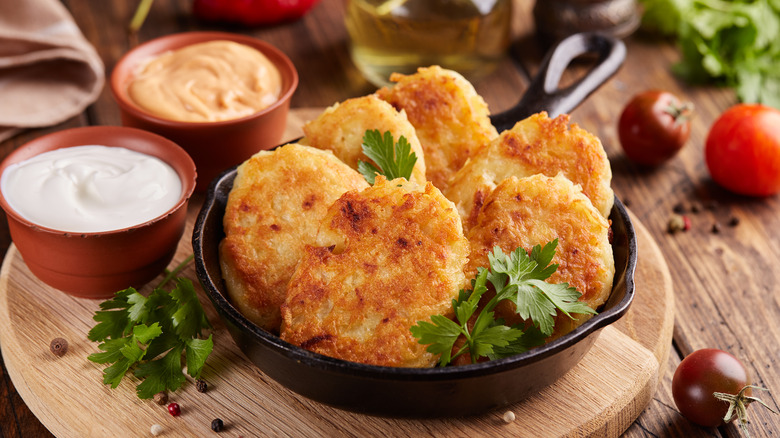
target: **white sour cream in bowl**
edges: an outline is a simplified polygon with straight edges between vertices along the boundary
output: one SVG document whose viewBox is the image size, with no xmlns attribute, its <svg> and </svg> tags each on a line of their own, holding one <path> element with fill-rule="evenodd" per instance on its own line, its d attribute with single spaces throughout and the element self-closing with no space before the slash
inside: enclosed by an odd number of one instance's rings
<svg viewBox="0 0 780 438">
<path fill-rule="evenodd" d="M 27 220 L 40 226 L 66 232 L 106 232 L 136 226 L 163 215 L 179 202 L 182 192 L 182 183 L 176 171 L 169 165 L 158 158 L 125 148 L 96 145 L 84 145 L 53 150 L 40 154 L 21 162 L 10 165 L 3 173 L 0 182 L 0 188 L 10 207 Z"/>
</svg>

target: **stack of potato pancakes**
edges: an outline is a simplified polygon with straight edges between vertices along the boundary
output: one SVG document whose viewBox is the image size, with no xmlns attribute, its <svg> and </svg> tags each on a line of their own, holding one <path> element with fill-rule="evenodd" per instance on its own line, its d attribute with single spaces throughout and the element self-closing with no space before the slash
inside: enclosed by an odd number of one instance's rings
<svg viewBox="0 0 780 438">
<path fill-rule="evenodd" d="M 490 122 L 487 105 L 468 81 L 457 73 L 434 66 L 410 75 L 393 74 L 394 87 L 380 89 L 374 94 L 337 103 L 303 126 L 304 138 L 271 151 L 261 151 L 239 166 L 224 217 L 225 237 L 220 246 L 221 267 L 231 300 L 248 319 L 292 344 L 328 356 L 379 366 L 432 367 L 439 360 L 412 336 L 410 327 L 435 315 L 453 316 L 452 301 L 470 282 L 479 267 L 488 267 L 488 254 L 496 245 L 506 252 L 559 240 L 553 263 L 560 265 L 548 282 L 570 284 L 582 294 L 580 300 L 595 310 L 606 301 L 612 287 L 614 268 L 608 218 L 614 199 L 609 161 L 599 139 L 570 122 L 567 114 L 551 119 L 544 112 L 532 116 L 499 134 Z M 405 136 L 417 158 L 411 177 L 388 180 L 379 175 L 371 186 L 357 170 L 359 161 L 371 162 L 362 149 L 365 131 L 390 132 L 395 140 Z M 552 340 L 571 331 L 590 315 L 557 316 Z M 512 304 L 503 301 L 495 313 L 509 325 L 523 323 Z"/>
</svg>

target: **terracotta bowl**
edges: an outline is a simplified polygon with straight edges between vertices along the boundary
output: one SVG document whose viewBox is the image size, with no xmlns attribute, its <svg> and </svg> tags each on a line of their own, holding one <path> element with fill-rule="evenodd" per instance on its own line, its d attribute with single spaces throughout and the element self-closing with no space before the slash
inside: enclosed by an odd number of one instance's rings
<svg viewBox="0 0 780 438">
<path fill-rule="evenodd" d="M 175 206 L 159 217 L 136 226 L 113 231 L 90 233 L 70 233 L 36 225 L 24 218 L 10 207 L 5 197 L 0 192 L 0 205 L 6 214 L 12 240 L 31 272 L 46 284 L 74 296 L 86 298 L 109 298 L 117 291 L 131 286 L 139 287 L 153 279 L 165 269 L 171 261 L 184 230 L 187 214 L 187 205 L 195 187 L 196 175 L 195 165 L 187 153 L 173 142 L 155 134 L 132 128 L 113 126 L 95 126 L 64 130 L 40 137 L 22 146 L 10 154 L 0 165 L 0 174 L 11 164 L 20 162 L 44 152 L 62 148 L 85 145 L 101 145 L 126 148 L 160 158 L 174 168 L 182 182 L 182 193 Z"/>
<path fill-rule="evenodd" d="M 123 125 L 142 129 L 157 133 L 177 143 L 191 155 L 197 167 L 198 179 L 196 190 L 205 190 L 211 180 L 224 170 L 242 162 L 258 151 L 276 146 L 284 133 L 291 98 L 298 84 L 298 74 L 293 64 L 285 54 L 266 42 L 245 35 L 217 32 L 188 32 L 164 36 L 144 43 L 127 52 L 116 64 L 110 77 L 110 87 L 119 107 Z M 282 90 L 278 101 L 261 111 L 243 118 L 216 122 L 186 122 L 163 119 L 145 112 L 128 97 L 128 86 L 138 65 L 165 52 L 190 45 L 213 40 L 227 40 L 247 45 L 260 51 L 278 68 L 282 78 Z"/>
<path fill-rule="evenodd" d="M 512 357 L 482 363 L 453 367 L 416 369 L 373 366 L 345 361 L 317 354 L 288 343 L 257 326 L 242 315 L 230 301 L 220 270 L 218 244 L 224 236 L 222 224 L 226 203 L 236 172 L 232 169 L 212 182 L 194 228 L 193 247 L 198 278 L 240 350 L 268 376 L 295 392 L 314 400 L 348 410 L 381 416 L 421 417 L 459 416 L 482 413 L 518 402 L 555 381 L 573 367 L 589 350 L 602 328 L 617 320 L 628 311 L 634 295 L 634 274 L 637 253 L 636 238 L 628 213 L 617 197 L 611 215 L 613 234 L 613 249 L 616 271 L 611 295 L 598 314 L 570 333 L 546 345 Z"/>
</svg>

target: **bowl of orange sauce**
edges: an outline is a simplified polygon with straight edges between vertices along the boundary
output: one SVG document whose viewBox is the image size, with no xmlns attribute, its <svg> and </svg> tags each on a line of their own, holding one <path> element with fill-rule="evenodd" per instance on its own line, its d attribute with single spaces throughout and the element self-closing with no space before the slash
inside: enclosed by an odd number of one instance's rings
<svg viewBox="0 0 780 438">
<path fill-rule="evenodd" d="M 177 143 L 191 155 L 198 171 L 197 190 L 205 190 L 209 182 L 223 171 L 247 159 L 257 152 L 277 145 L 284 133 L 290 100 L 298 84 L 298 75 L 294 65 L 284 53 L 267 42 L 246 35 L 218 32 L 185 32 L 156 38 L 131 49 L 117 63 L 110 77 L 111 91 L 118 104 L 123 125 L 154 132 Z"/>
</svg>

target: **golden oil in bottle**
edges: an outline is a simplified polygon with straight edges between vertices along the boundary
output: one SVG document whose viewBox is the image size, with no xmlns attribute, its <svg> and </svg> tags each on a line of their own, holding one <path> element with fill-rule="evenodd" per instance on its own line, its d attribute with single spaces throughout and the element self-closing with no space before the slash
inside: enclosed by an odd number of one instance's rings
<svg viewBox="0 0 780 438">
<path fill-rule="evenodd" d="M 436 65 L 457 71 L 473 82 L 492 71 L 506 54 L 511 38 L 512 0 L 348 0 L 345 23 L 351 39 L 350 51 L 354 63 L 368 80 L 378 86 L 389 85 L 388 76 L 394 72 L 406 74 L 414 73 L 418 67 Z"/>
</svg>

